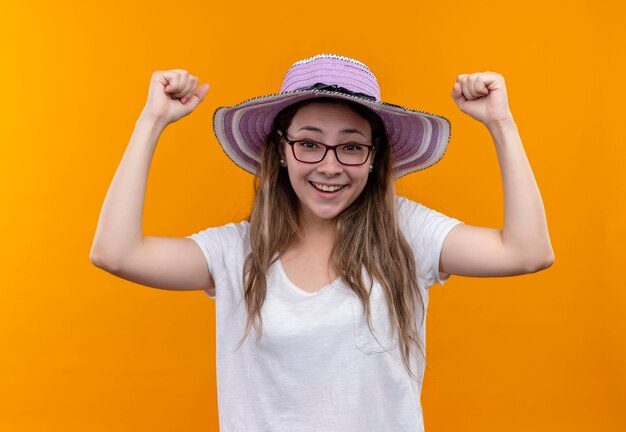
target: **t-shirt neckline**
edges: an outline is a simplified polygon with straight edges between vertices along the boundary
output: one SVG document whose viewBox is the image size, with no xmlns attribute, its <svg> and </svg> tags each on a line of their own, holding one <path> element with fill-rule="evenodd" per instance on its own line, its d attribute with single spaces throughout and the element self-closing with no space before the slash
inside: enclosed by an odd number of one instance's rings
<svg viewBox="0 0 626 432">
<path fill-rule="evenodd" d="M 334 287 L 341 282 L 341 276 L 337 277 L 334 281 L 327 285 L 322 287 L 315 292 L 307 291 L 301 288 L 291 281 L 283 267 L 280 257 L 277 261 L 277 267 L 281 276 L 287 284 L 290 287 L 296 292 L 301 295 L 309 297 L 318 295 L 325 291 Z"/>
</svg>

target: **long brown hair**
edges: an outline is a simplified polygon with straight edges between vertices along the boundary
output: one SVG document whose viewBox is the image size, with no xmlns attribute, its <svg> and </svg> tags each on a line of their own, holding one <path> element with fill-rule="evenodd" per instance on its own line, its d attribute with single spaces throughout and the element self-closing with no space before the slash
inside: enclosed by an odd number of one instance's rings
<svg viewBox="0 0 626 432">
<path fill-rule="evenodd" d="M 298 199 L 292 187 L 286 170 L 280 168 L 279 131 L 286 131 L 299 108 L 314 101 L 345 105 L 370 122 L 372 130 L 372 141 L 375 146 L 374 166 L 363 191 L 352 204 L 336 217 L 337 240 L 331 252 L 330 262 L 337 273 L 359 298 L 366 313 L 368 324 L 371 330 L 369 291 L 360 272 L 364 268 L 370 280 L 378 280 L 385 295 L 391 327 L 397 336 L 404 366 L 411 377 L 417 379 L 411 370 L 409 359 L 412 346 L 416 346 L 425 359 L 425 347 L 419 336 L 416 317 L 416 301 L 420 307 L 420 326 L 424 324 L 425 313 L 424 302 L 416 280 L 416 265 L 411 248 L 400 230 L 396 210 L 394 181 L 387 135 L 383 122 L 377 114 L 360 104 L 342 99 L 321 97 L 299 102 L 286 108 L 277 115 L 265 143 L 262 160 L 254 182 L 255 196 L 249 220 L 250 226 L 249 235 L 251 250 L 245 260 L 243 273 L 244 293 L 248 316 L 246 328 L 240 346 L 254 325 L 259 338 L 262 332 L 261 308 L 266 294 L 266 274 L 272 263 L 282 256 L 294 239 L 300 235 Z"/>
</svg>

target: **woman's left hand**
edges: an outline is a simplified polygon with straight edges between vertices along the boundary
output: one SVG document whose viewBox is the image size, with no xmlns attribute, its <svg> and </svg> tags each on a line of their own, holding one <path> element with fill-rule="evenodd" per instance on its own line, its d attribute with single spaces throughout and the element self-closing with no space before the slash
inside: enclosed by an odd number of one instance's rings
<svg viewBox="0 0 626 432">
<path fill-rule="evenodd" d="M 492 124 L 513 119 L 508 104 L 507 95 L 504 77 L 497 73 L 488 71 L 470 74 L 459 74 L 451 92 L 452 97 L 460 110 L 486 125 L 488 127 Z"/>
</svg>

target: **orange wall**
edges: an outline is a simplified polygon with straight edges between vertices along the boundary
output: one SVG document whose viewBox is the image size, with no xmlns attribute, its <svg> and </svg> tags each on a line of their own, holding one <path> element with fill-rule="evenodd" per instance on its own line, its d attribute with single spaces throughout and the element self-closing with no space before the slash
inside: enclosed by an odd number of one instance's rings
<svg viewBox="0 0 626 432">
<path fill-rule="evenodd" d="M 323 52 L 337 52 L 366 62 L 380 78 L 384 100 L 447 116 L 452 121 L 452 137 L 446 156 L 435 166 L 400 180 L 399 192 L 470 224 L 500 228 L 504 219 L 501 180 L 494 147 L 485 128 L 458 110 L 449 94 L 457 74 L 490 70 L 505 75 L 512 110 L 544 200 L 556 261 L 547 271 L 511 278 L 453 278 L 445 285 L 432 288 L 428 322 L 428 365 L 422 398 L 427 431 L 626 431 L 626 284 L 620 271 L 625 267 L 626 163 L 623 135 L 624 73 L 620 70 L 625 42 L 623 12 L 603 1 L 445 2 L 383 2 L 380 7 L 357 1 L 271 4 L 193 1 L 181 3 L 159 0 L 148 2 L 16 2 L 6 5 L 0 17 L 1 50 L 0 211 L 2 280 L 0 289 L 0 431 L 132 431 L 213 430 L 217 429 L 214 336 L 214 302 L 201 292 L 179 292 L 151 289 L 116 278 L 92 265 L 88 257 L 101 205 L 146 97 L 151 73 L 159 69 L 185 68 L 213 86 L 197 111 L 167 128 L 155 152 L 144 209 L 144 235 L 183 236 L 245 216 L 251 197 L 252 177 L 232 165 L 217 144 L 210 125 L 214 108 L 278 90 L 283 73 L 296 60 Z"/>
</svg>

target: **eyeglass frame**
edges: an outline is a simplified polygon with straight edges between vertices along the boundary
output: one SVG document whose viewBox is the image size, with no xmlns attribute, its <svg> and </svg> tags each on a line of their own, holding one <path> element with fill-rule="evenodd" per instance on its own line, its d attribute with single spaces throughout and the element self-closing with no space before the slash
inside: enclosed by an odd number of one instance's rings
<svg viewBox="0 0 626 432">
<path fill-rule="evenodd" d="M 349 142 L 335 145 L 328 145 L 312 139 L 291 140 L 286 136 L 286 132 L 282 131 L 284 132 L 279 136 L 283 139 L 290 145 L 294 157 L 298 162 L 310 164 L 315 164 L 319 163 L 323 161 L 327 154 L 329 149 L 334 151 L 336 160 L 341 164 L 347 166 L 360 166 L 366 164 L 371 154 L 372 150 L 375 150 L 376 146 L 368 144 L 354 143 Z M 323 146 L 325 151 L 323 155 L 319 161 L 313 162 L 303 161 L 297 158 L 295 154 L 294 144 L 303 141 L 313 142 Z M 337 151 L 337 147 L 352 144 L 362 146 L 368 148 L 368 153 L 365 158 L 364 162 L 357 164 L 350 164 L 341 162 L 338 156 Z"/>
</svg>

